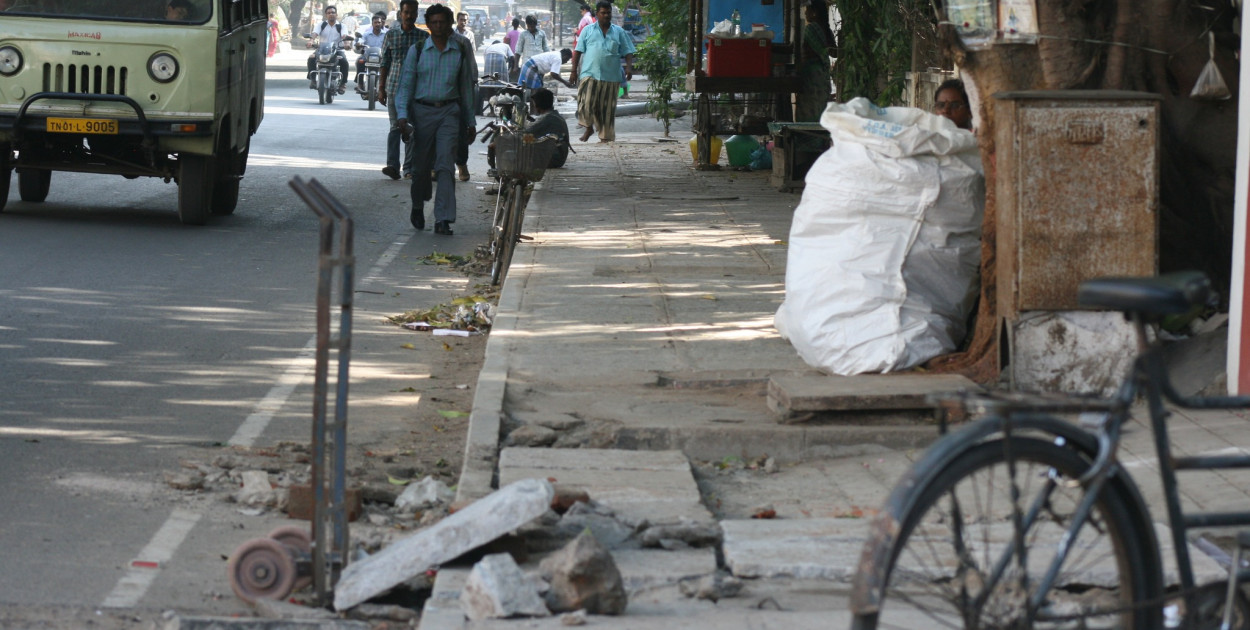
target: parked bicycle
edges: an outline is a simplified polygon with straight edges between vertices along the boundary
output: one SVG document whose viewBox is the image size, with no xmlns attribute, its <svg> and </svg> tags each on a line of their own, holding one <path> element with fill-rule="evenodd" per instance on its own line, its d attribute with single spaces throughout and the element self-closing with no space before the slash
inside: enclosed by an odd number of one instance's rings
<svg viewBox="0 0 1250 630">
<path fill-rule="evenodd" d="M 559 141 L 554 135 L 537 138 L 525 132 L 528 116 L 528 93 L 520 86 L 504 83 L 489 101 L 499 119 L 490 123 L 481 131 L 484 144 L 493 141 L 493 153 L 495 164 L 492 174 L 498 181 L 498 191 L 490 238 L 487 247 L 491 262 L 491 284 L 500 285 L 506 276 L 516 244 L 521 238 L 521 226 L 532 183 L 541 180 Z"/>
<path fill-rule="evenodd" d="M 1250 409 L 1250 397 L 1184 398 L 1175 391 L 1167 376 L 1161 342 L 1151 341 L 1146 328 L 1166 315 L 1182 314 L 1205 305 L 1211 294 L 1209 281 L 1200 273 L 1186 271 L 1153 278 L 1099 279 L 1081 284 L 1078 300 L 1082 306 L 1124 312 L 1138 335 L 1140 352 L 1117 394 L 1110 399 L 1058 399 L 964 394 L 941 401 L 946 409 L 968 409 L 985 417 L 943 437 L 922 456 L 896 486 L 876 519 L 864 548 L 851 599 L 854 629 L 955 627 L 972 628 L 1186 628 L 1247 627 L 1247 603 L 1236 584 L 1250 573 L 1240 567 L 1240 546 L 1235 552 L 1229 582 L 1196 586 L 1186 532 L 1195 527 L 1250 526 L 1250 512 L 1186 513 L 1182 508 L 1175 472 L 1250 467 L 1250 455 L 1178 456 L 1171 452 L 1164 399 L 1184 409 Z M 1122 433 L 1139 393 L 1148 405 L 1180 590 L 1167 589 L 1152 517 L 1133 479 L 1116 457 Z M 1051 414 L 1082 412 L 1082 427 Z M 1250 547 L 1250 535 L 1241 534 L 1239 544 Z"/>
</svg>

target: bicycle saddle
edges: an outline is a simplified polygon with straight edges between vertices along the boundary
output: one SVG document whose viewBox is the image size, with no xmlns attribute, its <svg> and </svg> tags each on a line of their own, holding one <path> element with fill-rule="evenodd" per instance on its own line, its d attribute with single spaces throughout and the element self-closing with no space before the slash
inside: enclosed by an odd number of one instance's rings
<svg viewBox="0 0 1250 630">
<path fill-rule="evenodd" d="M 1210 281 L 1201 271 L 1183 271 L 1152 277 L 1118 277 L 1093 279 L 1081 283 L 1078 290 L 1078 302 L 1079 306 L 1160 316 L 1186 313 L 1196 306 L 1206 304 L 1211 293 Z"/>
</svg>

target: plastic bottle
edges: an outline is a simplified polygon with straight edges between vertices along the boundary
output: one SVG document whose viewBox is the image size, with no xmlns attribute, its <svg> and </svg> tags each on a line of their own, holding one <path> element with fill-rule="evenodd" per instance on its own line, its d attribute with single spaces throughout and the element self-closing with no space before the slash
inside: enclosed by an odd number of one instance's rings
<svg viewBox="0 0 1250 630">
<path fill-rule="evenodd" d="M 732 35 L 736 37 L 741 36 L 742 32 L 741 27 L 741 17 L 739 12 L 736 8 L 731 15 L 732 29 Z"/>
</svg>

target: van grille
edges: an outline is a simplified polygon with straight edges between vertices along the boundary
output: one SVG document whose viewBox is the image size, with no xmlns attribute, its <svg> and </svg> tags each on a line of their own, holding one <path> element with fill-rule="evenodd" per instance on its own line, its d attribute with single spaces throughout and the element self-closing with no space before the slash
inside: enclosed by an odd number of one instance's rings
<svg viewBox="0 0 1250 630">
<path fill-rule="evenodd" d="M 112 94 L 125 95 L 127 88 L 127 68 L 121 67 L 81 64 L 59 64 L 45 63 L 43 67 L 43 91 L 66 92 L 88 94 Z"/>
</svg>

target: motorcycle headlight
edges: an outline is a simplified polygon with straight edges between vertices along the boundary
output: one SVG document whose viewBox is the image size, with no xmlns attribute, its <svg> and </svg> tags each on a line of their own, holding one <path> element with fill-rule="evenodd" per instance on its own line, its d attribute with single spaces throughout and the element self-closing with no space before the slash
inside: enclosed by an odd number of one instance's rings
<svg viewBox="0 0 1250 630">
<path fill-rule="evenodd" d="M 11 46 L 0 47 L 0 75 L 11 76 L 17 73 L 23 67 L 23 57 L 17 49 Z"/>
<path fill-rule="evenodd" d="M 178 76 L 179 70 L 179 65 L 177 61 L 171 54 L 162 52 L 154 54 L 150 57 L 147 66 L 148 72 L 152 79 L 160 83 L 168 83 L 174 80 Z"/>
<path fill-rule="evenodd" d="M 366 60 L 367 63 L 380 63 L 380 55 L 370 53 L 372 54 L 367 55 Z"/>
<path fill-rule="evenodd" d="M 323 54 L 319 55 L 318 60 L 319 63 L 330 63 L 335 55 L 331 54 Z"/>
</svg>

